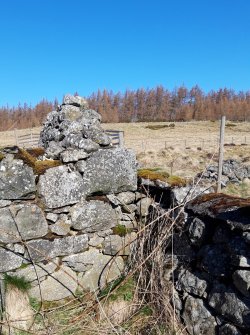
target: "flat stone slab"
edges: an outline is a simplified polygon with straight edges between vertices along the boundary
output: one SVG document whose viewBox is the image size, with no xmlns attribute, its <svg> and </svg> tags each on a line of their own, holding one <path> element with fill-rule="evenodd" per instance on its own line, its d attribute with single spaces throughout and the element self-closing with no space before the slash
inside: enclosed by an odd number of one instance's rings
<svg viewBox="0 0 250 335">
<path fill-rule="evenodd" d="M 62 256 L 74 254 L 87 250 L 88 246 L 88 237 L 85 233 L 84 235 L 73 236 L 58 238 L 53 241 L 45 240 L 41 239 L 27 242 L 27 246 L 29 249 L 30 256 L 33 261 L 37 261 L 48 260 L 52 259 L 58 256 Z M 29 258 L 28 254 L 26 258 Z"/>
<path fill-rule="evenodd" d="M 23 258 L 11 251 L 5 250 L 4 248 L 0 247 L 0 260 L 1 258 L 0 267 L 0 272 L 7 272 L 18 268 L 22 265 L 23 259 Z"/>
</svg>

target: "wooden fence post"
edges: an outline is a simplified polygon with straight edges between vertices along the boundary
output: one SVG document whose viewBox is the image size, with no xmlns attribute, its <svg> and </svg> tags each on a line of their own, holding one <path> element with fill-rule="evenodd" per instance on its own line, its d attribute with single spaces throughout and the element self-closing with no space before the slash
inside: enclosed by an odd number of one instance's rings
<svg viewBox="0 0 250 335">
<path fill-rule="evenodd" d="M 223 160 L 224 142 L 225 123 L 226 117 L 224 116 L 222 116 L 221 120 L 220 129 L 220 137 L 219 154 L 218 171 L 217 189 L 217 193 L 221 192 L 221 184 L 222 176 Z"/>
<path fill-rule="evenodd" d="M 124 147 L 124 132 L 123 131 L 119 131 L 118 135 L 119 133 L 119 145 L 120 147 Z"/>
<path fill-rule="evenodd" d="M 18 146 L 18 141 L 17 130 L 18 129 L 14 128 L 14 132 L 15 138 L 16 146 Z"/>
</svg>

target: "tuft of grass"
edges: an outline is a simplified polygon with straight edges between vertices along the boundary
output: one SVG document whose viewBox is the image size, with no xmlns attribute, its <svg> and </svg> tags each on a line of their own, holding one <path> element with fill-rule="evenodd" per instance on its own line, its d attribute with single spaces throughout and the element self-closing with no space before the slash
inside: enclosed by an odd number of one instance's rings
<svg viewBox="0 0 250 335">
<path fill-rule="evenodd" d="M 118 288 L 113 290 L 108 296 L 108 297 L 111 301 L 115 301 L 119 299 L 123 299 L 123 300 L 128 302 L 133 300 L 135 287 L 135 283 L 132 277 L 131 277 L 127 280 L 126 280 L 124 284 L 119 285 L 119 287 Z"/>
<path fill-rule="evenodd" d="M 116 226 L 112 228 L 114 236 L 115 235 L 117 235 L 121 237 L 125 237 L 127 234 L 131 232 L 131 229 L 127 228 L 126 227 L 126 226 L 120 224 L 116 225 Z"/>
<path fill-rule="evenodd" d="M 42 161 L 38 160 L 31 154 L 28 151 L 21 148 L 19 148 L 19 150 L 17 154 L 15 156 L 16 159 L 20 159 L 23 160 L 24 163 L 31 167 L 36 175 L 40 175 L 44 174 L 47 169 L 58 166 L 62 165 L 62 163 L 58 160 L 46 160 Z M 34 151 L 33 154 L 35 152 L 36 154 L 40 151 L 36 150 L 38 151 Z"/>
<path fill-rule="evenodd" d="M 21 291 L 26 292 L 31 288 L 31 284 L 25 278 L 25 277 L 12 276 L 7 274 L 4 274 L 4 282 L 6 286 L 6 287 L 10 285 L 11 285 L 17 288 Z"/>
<path fill-rule="evenodd" d="M 0 161 L 5 158 L 5 155 L 4 154 L 0 152 Z"/>
</svg>

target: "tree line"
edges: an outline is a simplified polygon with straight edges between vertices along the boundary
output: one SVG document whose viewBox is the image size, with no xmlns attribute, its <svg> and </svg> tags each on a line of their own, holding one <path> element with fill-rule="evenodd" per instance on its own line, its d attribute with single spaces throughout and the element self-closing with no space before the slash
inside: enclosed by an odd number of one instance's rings
<svg viewBox="0 0 250 335">
<path fill-rule="evenodd" d="M 158 86 L 149 90 L 142 88 L 135 90 L 128 90 L 116 93 L 106 90 L 96 92 L 87 97 L 90 107 L 99 112 L 102 116 L 103 122 L 131 122 L 172 121 L 209 120 L 218 120 L 222 115 L 226 115 L 227 119 L 234 121 L 250 121 L 250 91 L 244 92 L 235 92 L 234 90 L 225 88 L 205 93 L 197 86 L 188 89 L 184 86 L 178 87 L 171 91 L 162 86 Z M 56 99 L 52 102 L 44 99 L 33 107 L 26 104 L 10 108 L 7 106 L 0 108 L 0 131 L 12 128 L 29 128 L 37 126 L 41 126 L 48 113 L 57 107 L 58 103 Z"/>
</svg>

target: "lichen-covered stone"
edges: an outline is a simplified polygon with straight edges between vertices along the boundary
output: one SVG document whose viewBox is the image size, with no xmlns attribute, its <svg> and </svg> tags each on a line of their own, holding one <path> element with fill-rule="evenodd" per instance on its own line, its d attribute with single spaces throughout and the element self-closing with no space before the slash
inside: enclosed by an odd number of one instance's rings
<svg viewBox="0 0 250 335">
<path fill-rule="evenodd" d="M 88 201 L 82 201 L 71 208 L 71 212 L 72 226 L 75 229 L 80 230 L 84 232 L 94 232 L 108 229 L 115 226 L 118 222 L 118 219 L 116 213 L 112 207 L 107 203 L 97 200 L 92 200 Z"/>
<path fill-rule="evenodd" d="M 54 208 L 66 206 L 78 202 L 85 193 L 85 188 L 83 182 L 82 177 L 79 172 L 74 171 L 70 172 L 67 166 L 60 166 L 58 167 L 52 168 L 46 171 L 46 173 L 40 177 L 38 184 L 38 193 L 41 198 L 45 204 L 49 208 Z"/>
<path fill-rule="evenodd" d="M 88 249 L 88 237 L 85 233 L 84 235 L 73 236 L 58 238 L 52 241 L 42 239 L 30 241 L 26 244 L 29 249 L 29 256 L 27 253 L 27 258 L 31 258 L 34 261 L 50 260 L 58 256 L 63 256 L 78 253 L 84 251 Z"/>
<path fill-rule="evenodd" d="M 124 191 L 135 191 L 137 188 L 137 174 L 135 154 L 130 150 L 122 148 L 114 148 L 110 149 L 101 149 L 93 153 L 86 162 L 86 167 L 83 178 L 88 194 L 101 194 L 116 193 Z"/>
<path fill-rule="evenodd" d="M 18 268 L 22 265 L 23 259 L 22 257 L 18 255 L 11 251 L 6 250 L 2 247 L 0 245 L 0 261 L 1 259 L 0 266 L 0 272 L 7 272 Z"/>
<path fill-rule="evenodd" d="M 3 208 L 9 206 L 11 203 L 11 201 L 9 200 L 0 200 L 0 208 Z"/>
<path fill-rule="evenodd" d="M 67 149 L 61 153 L 61 158 L 64 163 L 73 162 L 77 162 L 77 161 L 82 159 L 86 159 L 89 155 L 85 150 L 81 149 L 82 150 L 71 149 Z"/>
<path fill-rule="evenodd" d="M 63 264 L 58 270 L 48 276 L 48 278 L 42 281 L 39 286 L 32 287 L 29 291 L 29 295 L 39 300 L 48 301 L 55 301 L 59 300 L 64 299 L 73 295 L 74 295 L 78 285 L 77 276 L 75 272 L 68 267 Z"/>
<path fill-rule="evenodd" d="M 230 324 L 227 324 L 223 325 L 223 326 L 219 328 L 219 335 L 242 335 L 242 333 L 234 326 Z"/>
<path fill-rule="evenodd" d="M 37 205 L 33 204 L 26 204 L 24 205 L 12 205 L 11 207 L 5 208 L 0 209 L 1 227 L 0 242 L 5 243 L 10 243 L 19 242 L 23 240 L 27 240 L 44 236 L 48 233 L 48 227 L 47 222 L 43 213 Z"/>
<path fill-rule="evenodd" d="M 63 263 L 71 268 L 75 271 L 80 272 L 85 272 L 91 268 L 95 262 L 100 253 L 100 251 L 95 248 L 92 248 L 82 253 L 75 254 L 64 257 L 62 260 Z"/>
<path fill-rule="evenodd" d="M 63 104 L 66 105 L 72 105 L 84 108 L 88 108 L 88 104 L 87 100 L 82 97 L 76 95 L 66 94 L 63 99 Z"/>
<path fill-rule="evenodd" d="M 14 158 L 10 155 L 3 159 L 0 163 L 0 199 L 7 200 L 26 199 L 30 199 L 34 198 L 34 192 L 36 191 L 35 178 L 32 168 L 24 164 L 23 160 L 12 159 Z"/>
</svg>

